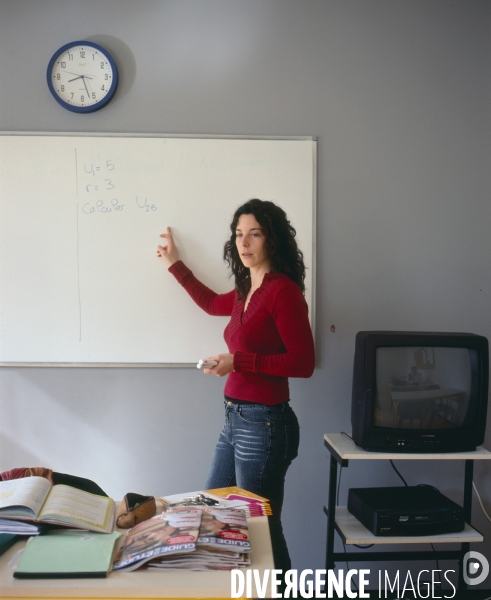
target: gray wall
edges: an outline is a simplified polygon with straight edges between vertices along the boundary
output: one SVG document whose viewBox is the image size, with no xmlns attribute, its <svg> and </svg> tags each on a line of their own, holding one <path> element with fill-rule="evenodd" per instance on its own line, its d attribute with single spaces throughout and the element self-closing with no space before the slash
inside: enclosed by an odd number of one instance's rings
<svg viewBox="0 0 491 600">
<path fill-rule="evenodd" d="M 297 569 L 323 567 L 328 464 L 322 434 L 350 430 L 351 371 L 355 332 L 364 329 L 390 329 L 468 331 L 491 337 L 490 135 L 490 3 L 486 0 L 295 0 L 143 0 L 1 0 L 0 5 L 0 130 L 289 135 L 314 135 L 319 137 L 317 251 L 317 368 L 311 380 L 292 380 L 292 402 L 301 422 L 301 449 L 287 479 L 284 522 L 294 564 Z M 185 369 L 1 369 L 1 468 L 39 464 L 95 478 L 115 498 L 129 491 L 163 494 L 201 488 L 220 426 L 222 381 Z M 101 112 L 81 116 L 62 110 L 50 95 L 44 78 L 48 61 L 57 48 L 77 38 L 100 42 L 113 52 L 121 74 L 121 86 L 113 102 Z M 422 466 L 401 460 L 400 467 L 410 484 L 431 483 L 459 502 L 462 498 L 463 464 Z M 340 502 L 344 504 L 349 486 L 400 484 L 389 463 L 353 464 L 343 473 Z M 479 464 L 475 478 L 489 511 L 491 502 L 490 465 Z M 490 526 L 475 503 L 475 524 L 489 536 Z M 491 448 L 490 425 L 486 447 Z M 244 201 L 237 189 L 237 204 Z"/>
</svg>

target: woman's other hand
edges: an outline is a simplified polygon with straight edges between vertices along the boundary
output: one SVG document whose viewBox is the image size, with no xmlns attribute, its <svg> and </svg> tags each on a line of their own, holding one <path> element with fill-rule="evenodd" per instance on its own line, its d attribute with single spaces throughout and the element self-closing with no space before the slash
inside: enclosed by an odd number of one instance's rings
<svg viewBox="0 0 491 600">
<path fill-rule="evenodd" d="M 223 377 L 233 371 L 233 354 L 229 353 L 225 353 L 223 354 L 207 357 L 206 360 L 213 360 L 218 361 L 218 364 L 214 367 L 210 369 L 203 369 L 203 373 L 214 375 L 219 377 Z"/>
<path fill-rule="evenodd" d="M 173 264 L 179 260 L 179 254 L 172 235 L 171 230 L 167 226 L 166 233 L 160 234 L 160 237 L 165 238 L 167 242 L 166 245 L 159 245 L 157 249 L 157 256 L 163 259 L 167 266 L 169 267 Z"/>
</svg>

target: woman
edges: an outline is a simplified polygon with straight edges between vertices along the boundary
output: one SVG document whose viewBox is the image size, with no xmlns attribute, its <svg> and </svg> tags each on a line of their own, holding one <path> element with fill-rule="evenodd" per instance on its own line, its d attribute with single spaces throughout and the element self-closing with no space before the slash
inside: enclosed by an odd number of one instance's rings
<svg viewBox="0 0 491 600">
<path fill-rule="evenodd" d="M 235 278 L 235 289 L 226 294 L 216 294 L 197 280 L 180 259 L 169 228 L 161 237 L 166 238 L 166 245 L 157 247 L 157 255 L 165 261 L 170 271 L 198 305 L 209 314 L 232 317 L 223 334 L 230 352 L 208 357 L 219 362 L 214 368 L 204 370 L 205 374 L 228 377 L 225 387 L 225 425 L 220 435 L 205 489 L 226 487 L 235 485 L 269 499 L 273 513 L 270 522 L 275 567 L 284 571 L 292 568 L 280 521 L 286 471 L 297 454 L 299 439 L 298 421 L 289 403 L 288 377 L 311 377 L 314 367 L 314 348 L 304 291 L 305 268 L 301 251 L 297 247 L 294 228 L 290 224 L 284 211 L 272 202 L 254 199 L 247 202 L 236 211 L 231 224 L 231 235 L 224 248 L 224 256 Z"/>
</svg>

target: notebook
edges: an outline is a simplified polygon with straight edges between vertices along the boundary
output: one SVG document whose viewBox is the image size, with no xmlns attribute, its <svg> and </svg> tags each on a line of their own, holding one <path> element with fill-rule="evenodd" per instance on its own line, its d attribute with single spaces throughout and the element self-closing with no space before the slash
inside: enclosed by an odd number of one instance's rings
<svg viewBox="0 0 491 600">
<path fill-rule="evenodd" d="M 62 530 L 48 532 L 30 539 L 20 559 L 13 578 L 69 578 L 106 577 L 111 568 L 115 544 L 120 535 L 116 532 L 107 534 L 84 531 Z"/>
</svg>

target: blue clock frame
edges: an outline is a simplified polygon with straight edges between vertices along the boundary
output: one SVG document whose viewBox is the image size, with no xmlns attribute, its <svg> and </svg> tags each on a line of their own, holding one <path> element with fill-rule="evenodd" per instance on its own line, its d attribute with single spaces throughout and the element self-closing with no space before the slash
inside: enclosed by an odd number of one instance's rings
<svg viewBox="0 0 491 600">
<path fill-rule="evenodd" d="M 47 70 L 47 81 L 50 92 L 58 103 L 64 108 L 72 112 L 79 113 L 89 113 L 97 111 L 103 108 L 111 101 L 115 94 L 118 86 L 119 79 L 118 70 L 113 58 L 107 50 L 101 46 L 93 42 L 85 41 L 75 41 L 64 45 L 55 52 L 50 61 Z M 87 106 L 75 106 L 63 100 L 57 93 L 53 85 L 51 76 L 53 67 L 60 55 L 67 50 L 76 46 L 85 46 L 95 48 L 106 57 L 112 69 L 113 75 L 109 91 L 103 99 L 93 105 Z"/>
</svg>

